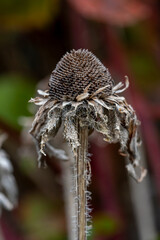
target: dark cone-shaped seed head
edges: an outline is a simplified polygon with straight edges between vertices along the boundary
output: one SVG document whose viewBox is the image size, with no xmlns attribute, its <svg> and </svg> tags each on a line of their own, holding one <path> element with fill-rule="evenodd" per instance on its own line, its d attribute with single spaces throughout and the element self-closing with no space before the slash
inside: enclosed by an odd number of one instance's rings
<svg viewBox="0 0 160 240">
<path fill-rule="evenodd" d="M 87 50 L 78 49 L 80 50 L 73 50 L 69 53 L 66 53 L 58 63 L 53 71 L 49 81 L 50 91 L 49 89 L 49 94 L 52 99 L 59 100 L 70 100 L 75 101 L 77 96 L 83 93 L 85 88 L 89 85 L 88 92 L 90 95 L 94 94 L 97 90 L 108 85 L 108 87 L 103 90 L 98 96 L 100 97 L 103 95 L 110 95 L 113 85 L 113 81 L 109 72 L 107 68 L 90 52 Z"/>
</svg>

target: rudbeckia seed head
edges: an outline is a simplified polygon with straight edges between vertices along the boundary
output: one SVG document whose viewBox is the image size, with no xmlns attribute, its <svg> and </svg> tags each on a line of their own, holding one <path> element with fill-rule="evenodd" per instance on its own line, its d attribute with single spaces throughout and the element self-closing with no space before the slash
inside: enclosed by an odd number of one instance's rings
<svg viewBox="0 0 160 240">
<path fill-rule="evenodd" d="M 71 101 L 76 101 L 79 95 L 86 94 L 81 98 L 91 97 L 94 93 L 100 89 L 102 89 L 102 91 L 97 92 L 98 97 L 101 97 L 103 95 L 110 95 L 113 87 L 113 81 L 110 74 L 108 70 L 100 61 L 97 57 L 87 50 L 83 49 L 73 50 L 69 53 L 65 54 L 58 63 L 52 73 L 49 82 L 50 89 L 49 94 L 52 99 L 61 101 L 66 100 Z"/>
</svg>

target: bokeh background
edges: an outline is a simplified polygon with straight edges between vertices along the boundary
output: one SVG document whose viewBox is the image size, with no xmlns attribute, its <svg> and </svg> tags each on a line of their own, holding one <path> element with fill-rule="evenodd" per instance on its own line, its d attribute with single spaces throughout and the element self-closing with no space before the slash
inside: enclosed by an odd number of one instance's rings
<svg viewBox="0 0 160 240">
<path fill-rule="evenodd" d="M 109 69 L 116 83 L 123 81 L 126 74 L 130 80 L 130 86 L 125 93 L 127 100 L 134 108 L 141 122 L 140 130 L 143 142 L 141 149 L 141 157 L 142 165 L 148 169 L 148 175 L 142 183 L 138 184 L 128 177 L 125 167 L 125 160 L 118 153 L 119 145 L 105 145 L 99 135 L 93 135 L 90 140 L 90 147 L 92 171 L 92 183 L 90 187 L 92 194 L 92 208 L 93 230 L 90 239 L 99 240 L 160 240 L 160 96 L 160 2 L 155 0 L 33 0 L 22 1 L 18 0 L 0 0 L 0 130 L 9 136 L 2 147 L 7 153 L 14 167 L 14 174 L 19 188 L 19 203 L 17 208 L 11 212 L 4 210 L 0 222 L 0 232 L 2 240 L 67 240 L 67 221 L 65 215 L 65 206 L 61 165 L 57 159 L 47 159 L 49 167 L 47 170 L 38 169 L 36 160 L 37 156 L 33 143 L 28 133 L 28 129 L 35 111 L 33 104 L 29 104 L 28 100 L 36 95 L 37 86 L 43 89 L 47 87 L 48 78 L 56 64 L 66 51 L 73 49 L 86 48 L 93 52 Z"/>
</svg>

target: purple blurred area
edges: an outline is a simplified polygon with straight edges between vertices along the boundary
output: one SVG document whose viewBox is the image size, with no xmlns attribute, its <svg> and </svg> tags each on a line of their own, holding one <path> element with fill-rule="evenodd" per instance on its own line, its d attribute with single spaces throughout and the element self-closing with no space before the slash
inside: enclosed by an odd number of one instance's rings
<svg viewBox="0 0 160 240">
<path fill-rule="evenodd" d="M 148 172 L 147 176 L 142 183 L 138 184 L 127 175 L 124 158 L 118 154 L 119 144 L 108 145 L 103 142 L 102 136 L 95 133 L 91 134 L 89 151 L 91 155 L 92 181 L 90 188 L 92 195 L 92 200 L 91 204 L 92 210 L 93 229 L 89 240 L 160 240 L 160 70 L 160 4 L 158 0 L 53 0 L 30 0 L 26 1 L 16 0 L 0 0 L 0 127 L 0 131 L 7 133 L 8 138 L 2 146 L 9 156 L 14 168 L 14 174 L 19 188 L 19 203 L 17 208 L 11 212 L 3 210 L 0 220 L 0 240 L 67 240 L 67 222 L 65 214 L 65 203 L 63 190 L 62 169 L 59 160 L 46 158 L 49 166 L 46 170 L 37 168 L 37 157 L 35 148 L 32 140 L 28 133 L 35 110 L 33 104 L 28 104 L 28 100 L 36 95 L 36 88 L 47 89 L 49 76 L 62 56 L 72 49 L 86 48 L 97 56 L 109 70 L 116 83 L 125 81 L 125 74 L 129 77 L 130 85 L 124 94 L 127 100 L 134 108 L 141 123 L 140 132 L 142 143 L 140 150 L 142 165 L 146 167 Z M 64 142 L 62 141 L 57 144 L 60 149 Z"/>
</svg>

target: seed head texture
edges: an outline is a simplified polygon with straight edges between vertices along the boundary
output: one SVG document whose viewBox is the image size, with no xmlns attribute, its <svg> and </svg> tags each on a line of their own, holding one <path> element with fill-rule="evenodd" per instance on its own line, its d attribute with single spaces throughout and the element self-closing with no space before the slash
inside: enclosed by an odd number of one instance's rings
<svg viewBox="0 0 160 240">
<path fill-rule="evenodd" d="M 73 50 L 69 53 L 66 53 L 61 59 L 56 66 L 55 70 L 53 70 L 49 83 L 50 88 L 49 93 L 52 99 L 59 100 L 75 100 L 77 96 L 83 93 L 84 89 L 88 88 L 88 94 L 91 95 L 100 88 L 104 87 L 108 85 L 103 92 L 108 95 L 110 94 L 113 86 L 113 81 L 110 74 L 108 70 L 100 61 L 97 57 L 87 50 L 83 49 L 84 50 L 78 49 L 80 50 Z"/>
</svg>

